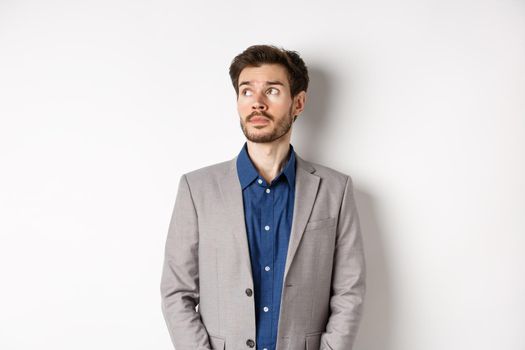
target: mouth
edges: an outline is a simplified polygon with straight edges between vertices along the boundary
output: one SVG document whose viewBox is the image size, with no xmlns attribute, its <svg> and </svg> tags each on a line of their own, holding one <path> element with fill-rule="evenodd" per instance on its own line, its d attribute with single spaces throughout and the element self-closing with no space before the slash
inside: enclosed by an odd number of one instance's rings
<svg viewBox="0 0 525 350">
<path fill-rule="evenodd" d="M 264 124 L 269 123 L 270 120 L 267 118 L 263 116 L 255 116 L 251 118 L 250 118 L 249 122 L 255 124 Z"/>
</svg>

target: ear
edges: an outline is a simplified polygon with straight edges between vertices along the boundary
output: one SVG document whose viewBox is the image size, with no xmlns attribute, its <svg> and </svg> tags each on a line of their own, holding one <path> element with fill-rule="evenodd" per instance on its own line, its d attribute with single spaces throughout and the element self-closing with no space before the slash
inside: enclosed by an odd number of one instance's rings
<svg viewBox="0 0 525 350">
<path fill-rule="evenodd" d="M 298 115 L 304 110 L 306 101 L 306 93 L 303 89 L 303 91 L 301 91 L 295 96 L 293 100 L 294 110 L 294 115 Z"/>
</svg>

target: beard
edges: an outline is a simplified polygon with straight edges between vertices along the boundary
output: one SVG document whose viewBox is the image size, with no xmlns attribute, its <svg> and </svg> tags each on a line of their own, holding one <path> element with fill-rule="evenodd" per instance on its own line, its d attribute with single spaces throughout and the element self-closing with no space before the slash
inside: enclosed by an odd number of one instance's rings
<svg viewBox="0 0 525 350">
<path fill-rule="evenodd" d="M 240 126 L 246 138 L 250 141 L 256 143 L 269 143 L 278 139 L 287 133 L 291 128 L 294 121 L 292 114 L 292 109 L 293 105 L 291 105 L 286 116 L 275 123 L 275 118 L 264 111 L 258 112 L 254 112 L 247 117 L 245 123 L 241 117 L 240 121 Z M 259 116 L 263 116 L 269 119 L 270 123 L 260 126 L 252 126 L 260 131 L 256 132 L 250 131 L 246 125 L 249 119 L 256 115 Z M 273 128 L 269 129 L 272 125 L 273 122 Z"/>
</svg>

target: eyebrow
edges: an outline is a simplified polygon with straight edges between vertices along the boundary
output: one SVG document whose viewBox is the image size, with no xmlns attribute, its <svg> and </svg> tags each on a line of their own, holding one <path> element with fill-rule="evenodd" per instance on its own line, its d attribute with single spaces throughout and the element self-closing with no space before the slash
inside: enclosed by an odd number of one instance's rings
<svg viewBox="0 0 525 350">
<path fill-rule="evenodd" d="M 265 85 L 279 85 L 284 86 L 284 84 L 280 81 L 267 81 L 266 80 Z M 244 81 L 239 84 L 239 88 L 243 85 L 252 85 L 250 81 Z"/>
</svg>

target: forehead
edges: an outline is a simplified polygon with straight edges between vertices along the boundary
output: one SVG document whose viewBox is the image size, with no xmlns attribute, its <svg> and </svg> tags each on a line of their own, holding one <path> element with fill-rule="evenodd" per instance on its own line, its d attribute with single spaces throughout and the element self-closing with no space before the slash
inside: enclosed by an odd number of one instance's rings
<svg viewBox="0 0 525 350">
<path fill-rule="evenodd" d="M 259 67 L 247 67 L 242 70 L 239 76 L 238 82 L 239 86 L 248 83 L 251 85 L 264 85 L 268 82 L 281 82 L 284 86 L 288 86 L 288 79 L 287 72 L 286 68 L 282 65 L 278 64 L 264 64 Z"/>
</svg>

